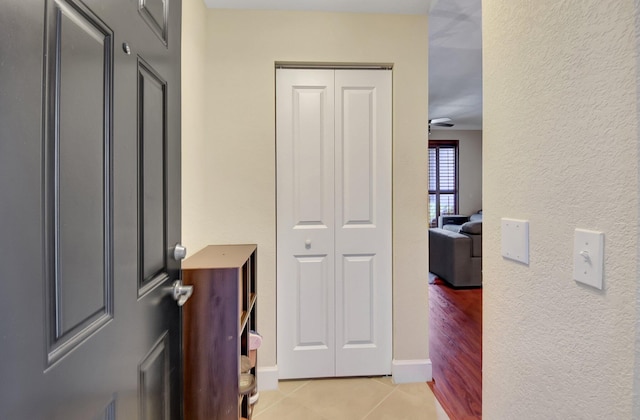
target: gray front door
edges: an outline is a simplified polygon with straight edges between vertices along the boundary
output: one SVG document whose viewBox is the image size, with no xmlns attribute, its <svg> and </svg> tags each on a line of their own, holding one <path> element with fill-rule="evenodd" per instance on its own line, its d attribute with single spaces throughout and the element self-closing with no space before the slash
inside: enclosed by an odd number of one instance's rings
<svg viewBox="0 0 640 420">
<path fill-rule="evenodd" d="M 0 1 L 0 311 L 0 419 L 162 419 L 181 417 L 180 311 L 169 292 L 180 268 L 172 250 L 180 238 L 180 0 L 4 0 Z"/>
</svg>

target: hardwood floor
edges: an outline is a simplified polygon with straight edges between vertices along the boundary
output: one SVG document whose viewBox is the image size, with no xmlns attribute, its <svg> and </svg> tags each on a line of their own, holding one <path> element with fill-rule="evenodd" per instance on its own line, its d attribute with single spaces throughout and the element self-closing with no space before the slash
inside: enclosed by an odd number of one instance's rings
<svg viewBox="0 0 640 420">
<path fill-rule="evenodd" d="M 482 407 L 482 288 L 464 289 L 454 289 L 446 283 L 436 278 L 429 286 L 430 328 L 430 353 L 433 369 L 433 381 L 429 385 L 451 420 L 481 419 Z"/>
</svg>

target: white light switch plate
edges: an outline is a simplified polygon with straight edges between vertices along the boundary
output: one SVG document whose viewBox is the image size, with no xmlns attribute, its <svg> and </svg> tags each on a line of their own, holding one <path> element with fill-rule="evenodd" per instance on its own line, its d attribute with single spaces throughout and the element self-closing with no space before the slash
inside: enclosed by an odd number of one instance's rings
<svg viewBox="0 0 640 420">
<path fill-rule="evenodd" d="M 501 231 L 502 237 L 501 241 L 502 249 L 502 256 L 525 264 L 529 264 L 529 222 L 525 220 L 502 218 L 501 221 Z"/>
<path fill-rule="evenodd" d="M 574 240 L 574 267 L 573 278 L 577 281 L 591 286 L 601 290 L 603 286 L 603 262 L 604 256 L 603 252 L 604 244 L 604 233 L 600 232 L 581 229 L 576 229 Z"/>
</svg>

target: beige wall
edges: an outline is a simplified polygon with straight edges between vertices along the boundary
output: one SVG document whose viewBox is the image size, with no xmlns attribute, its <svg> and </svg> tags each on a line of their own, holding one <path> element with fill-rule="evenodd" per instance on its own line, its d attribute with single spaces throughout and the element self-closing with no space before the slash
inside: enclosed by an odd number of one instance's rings
<svg viewBox="0 0 640 420">
<path fill-rule="evenodd" d="M 467 215 L 476 212 L 482 208 L 482 130 L 433 130 L 429 136 L 429 140 L 459 140 L 459 213 Z"/>
<path fill-rule="evenodd" d="M 203 131 L 184 136 L 183 242 L 194 251 L 208 243 L 257 243 L 259 287 L 258 326 L 264 338 L 259 359 L 261 367 L 276 365 L 275 164 L 275 61 L 350 63 L 394 63 L 394 192 L 394 358 L 403 360 L 428 358 L 427 255 L 427 180 L 425 176 L 427 165 L 426 139 L 427 115 L 427 16 L 415 16 L 288 12 L 235 11 L 211 10 L 206 13 L 206 45 L 199 56 L 203 63 L 194 57 L 182 67 L 185 86 L 190 83 L 191 72 L 204 71 L 206 81 L 198 92 L 191 92 L 198 101 L 206 97 L 204 107 L 184 101 L 183 113 L 196 112 L 203 116 L 206 123 Z M 185 14 L 185 26 L 192 25 Z M 190 65 L 201 66 L 196 71 Z M 197 168 L 188 168 L 195 162 Z"/>
<path fill-rule="evenodd" d="M 208 163 L 205 152 L 209 136 L 206 131 L 207 111 L 207 97 L 203 88 L 207 80 L 206 63 L 206 16 L 207 10 L 202 0 L 182 0 L 182 81 L 182 178 L 182 242 L 188 249 L 188 255 L 192 255 L 197 251 L 209 243 L 205 237 L 193 235 L 192 231 L 198 227 L 206 224 L 208 219 L 206 211 L 208 184 L 206 176 Z"/>
<path fill-rule="evenodd" d="M 483 417 L 493 419 L 622 419 L 639 418 L 632 414 L 638 277 L 638 164 L 637 73 L 633 1 L 484 0 L 483 4 L 484 94 L 483 148 L 484 164 L 484 237 L 483 264 L 484 292 Z M 598 290 L 576 283 L 572 278 L 572 252 L 575 227 L 604 231 L 605 237 L 604 290 Z M 530 265 L 523 265 L 501 258 L 500 217 L 522 218 L 530 221 Z"/>
</svg>

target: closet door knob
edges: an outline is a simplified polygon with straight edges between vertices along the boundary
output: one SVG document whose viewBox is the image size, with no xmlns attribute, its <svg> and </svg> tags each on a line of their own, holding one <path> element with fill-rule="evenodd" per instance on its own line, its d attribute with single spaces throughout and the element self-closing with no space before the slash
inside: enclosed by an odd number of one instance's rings
<svg viewBox="0 0 640 420">
<path fill-rule="evenodd" d="M 311 240 L 309 239 L 308 238 L 305 242 L 305 247 L 306 249 L 310 249 L 311 247 Z"/>
</svg>

